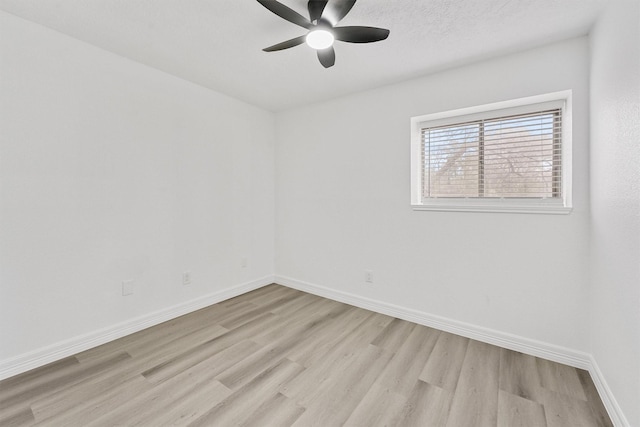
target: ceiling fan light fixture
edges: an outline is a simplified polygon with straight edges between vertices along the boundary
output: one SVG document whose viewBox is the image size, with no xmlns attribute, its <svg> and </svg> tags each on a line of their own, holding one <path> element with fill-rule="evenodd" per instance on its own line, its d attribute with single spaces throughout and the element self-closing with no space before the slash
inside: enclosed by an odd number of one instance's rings
<svg viewBox="0 0 640 427">
<path fill-rule="evenodd" d="M 316 51 L 318 59 L 322 66 L 326 68 L 332 67 L 335 63 L 335 51 L 333 47 L 334 40 L 351 43 L 370 43 L 385 40 L 389 34 L 389 29 L 365 26 L 336 26 L 349 12 L 357 0 L 308 0 L 307 7 L 309 14 L 309 19 L 301 15 L 292 9 L 276 0 L 256 0 L 264 7 L 281 18 L 307 30 L 306 34 L 281 42 L 263 49 L 266 52 L 273 52 L 291 48 L 305 43 Z"/>
<path fill-rule="evenodd" d="M 308 46 L 314 49 L 319 50 L 325 49 L 331 47 L 335 39 L 333 34 L 329 31 L 325 29 L 312 29 L 307 35 L 305 40 Z"/>
</svg>

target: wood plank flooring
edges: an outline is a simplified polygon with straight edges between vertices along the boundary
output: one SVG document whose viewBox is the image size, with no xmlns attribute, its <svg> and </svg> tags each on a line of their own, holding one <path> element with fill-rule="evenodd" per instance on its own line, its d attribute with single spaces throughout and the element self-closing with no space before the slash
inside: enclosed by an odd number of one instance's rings
<svg viewBox="0 0 640 427">
<path fill-rule="evenodd" d="M 588 372 L 486 344 L 280 286 L 271 285 L 0 382 L 0 426 L 149 426 L 172 425 L 207 426 L 442 426 L 449 427 L 478 426 L 612 426 Z"/>
</svg>

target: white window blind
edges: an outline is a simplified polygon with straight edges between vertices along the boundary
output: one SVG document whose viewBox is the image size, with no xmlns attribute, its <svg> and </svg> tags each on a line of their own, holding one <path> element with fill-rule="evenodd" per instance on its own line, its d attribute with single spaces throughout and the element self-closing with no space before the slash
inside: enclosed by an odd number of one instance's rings
<svg viewBox="0 0 640 427">
<path fill-rule="evenodd" d="M 421 128 L 422 199 L 447 198 L 500 198 L 555 199 L 562 198 L 562 108 L 544 110 L 438 126 Z"/>
</svg>

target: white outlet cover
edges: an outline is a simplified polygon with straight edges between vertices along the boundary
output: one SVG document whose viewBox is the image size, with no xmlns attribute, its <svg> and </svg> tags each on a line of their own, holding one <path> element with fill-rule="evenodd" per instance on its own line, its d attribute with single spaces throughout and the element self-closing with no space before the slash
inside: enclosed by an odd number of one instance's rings
<svg viewBox="0 0 640 427">
<path fill-rule="evenodd" d="M 182 279 L 183 285 L 187 285 L 191 284 L 191 275 L 190 271 L 185 271 L 182 276 Z"/>
<path fill-rule="evenodd" d="M 122 285 L 122 294 L 123 296 L 127 296 L 133 294 L 134 290 L 134 281 L 131 279 L 127 280 L 123 280 Z"/>
<path fill-rule="evenodd" d="M 373 272 L 369 270 L 365 270 L 365 282 L 369 283 L 373 283 Z"/>
</svg>

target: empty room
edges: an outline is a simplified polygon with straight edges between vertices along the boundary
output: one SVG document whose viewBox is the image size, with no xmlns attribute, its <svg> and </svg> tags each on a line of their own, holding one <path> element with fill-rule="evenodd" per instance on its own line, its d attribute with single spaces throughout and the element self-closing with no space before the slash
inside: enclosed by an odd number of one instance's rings
<svg viewBox="0 0 640 427">
<path fill-rule="evenodd" d="M 346 426 L 541 427 L 640 426 L 640 0 L 0 0 L 0 426 Z"/>
</svg>

